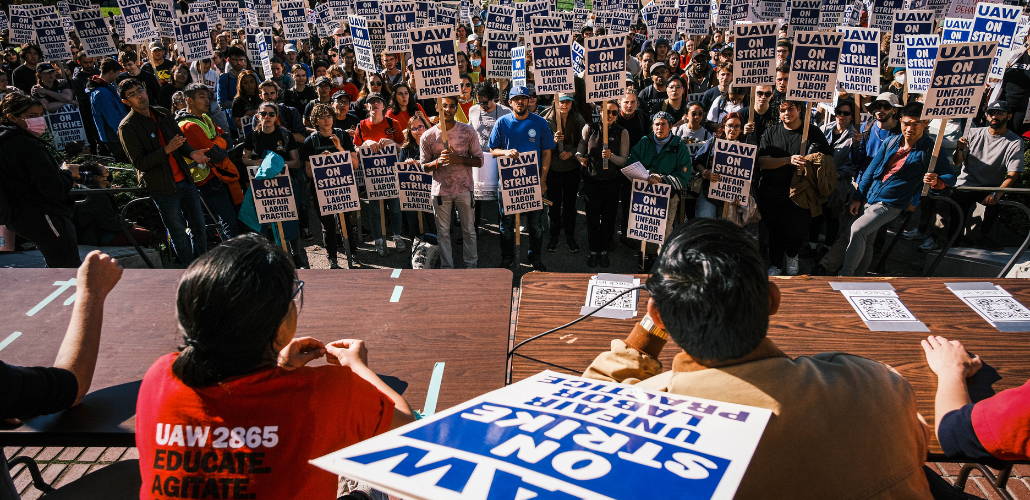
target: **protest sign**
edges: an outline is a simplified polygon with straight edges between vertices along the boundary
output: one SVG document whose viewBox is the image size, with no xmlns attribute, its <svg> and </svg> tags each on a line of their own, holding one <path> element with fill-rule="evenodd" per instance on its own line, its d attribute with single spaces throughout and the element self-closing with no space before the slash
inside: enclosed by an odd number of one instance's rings
<svg viewBox="0 0 1030 500">
<path fill-rule="evenodd" d="M 307 25 L 307 19 L 306 12 L 307 2 L 303 0 L 291 0 L 287 1 L 278 1 L 279 9 L 282 19 L 282 25 L 284 33 L 286 39 L 306 39 L 309 35 Z"/>
<path fill-rule="evenodd" d="M 348 21 L 348 9 L 350 5 L 350 0 L 329 0 L 325 3 L 329 14 L 329 22 L 335 24 Z"/>
<path fill-rule="evenodd" d="M 535 1 L 516 2 L 522 11 L 522 15 L 516 19 L 519 25 L 520 33 L 527 38 L 532 32 L 532 25 L 531 19 L 540 16 L 549 16 L 551 11 L 549 0 L 537 0 Z"/>
<path fill-rule="evenodd" d="M 460 15 L 457 9 L 446 7 L 441 4 L 437 4 L 435 9 L 436 15 L 436 24 L 456 27 L 459 23 L 460 19 Z"/>
<path fill-rule="evenodd" d="M 738 201 L 742 207 L 747 207 L 748 196 L 751 191 L 751 184 L 754 172 L 756 161 L 757 146 L 725 140 L 717 139 L 715 145 L 712 172 L 720 176 L 720 180 L 716 182 L 711 182 L 709 191 L 706 195 L 708 199 L 720 200 L 728 202 Z"/>
<path fill-rule="evenodd" d="M 382 20 L 381 4 L 379 0 L 355 0 L 353 4 L 354 14 L 365 18 L 368 20 Z"/>
<path fill-rule="evenodd" d="M 681 14 L 683 17 L 684 32 L 688 35 L 693 36 L 707 35 L 711 24 L 711 3 L 707 0 L 679 0 L 681 7 Z"/>
<path fill-rule="evenodd" d="M 448 26 L 432 26 L 424 28 L 409 30 L 409 40 L 414 62 L 414 75 L 419 100 L 460 95 L 460 76 L 457 64 L 454 27 Z"/>
<path fill-rule="evenodd" d="M 88 142 L 85 130 L 85 126 L 78 107 L 72 104 L 68 104 L 56 111 L 47 113 L 46 118 L 49 130 L 52 132 L 55 146 L 59 150 L 64 150 L 67 144 L 76 141 Z"/>
<path fill-rule="evenodd" d="M 956 119 L 976 116 L 983 94 L 995 53 L 997 41 L 940 45 L 938 51 L 930 86 L 926 93 L 922 119 Z"/>
<path fill-rule="evenodd" d="M 711 6 L 714 17 L 713 23 L 715 28 L 719 30 L 723 30 L 728 29 L 731 24 L 731 0 L 713 0 Z"/>
<path fill-rule="evenodd" d="M 557 11 L 556 15 L 562 22 L 562 31 L 566 31 L 571 32 L 578 31 L 576 28 L 576 18 L 574 12 Z"/>
<path fill-rule="evenodd" d="M 976 16 L 975 7 L 977 3 L 1002 3 L 1002 0 L 952 0 L 945 17 L 952 17 L 966 19 L 972 19 Z"/>
<path fill-rule="evenodd" d="M 882 33 L 891 32 L 894 20 L 893 15 L 896 12 L 902 12 L 902 6 L 903 0 L 871 0 L 871 10 L 869 23 L 869 27 L 878 29 Z"/>
<path fill-rule="evenodd" d="M 560 17 L 548 16 L 537 16 L 530 19 L 531 27 L 531 34 L 555 33 L 565 31 L 571 31 L 563 29 L 564 23 Z"/>
<path fill-rule="evenodd" d="M 218 6 L 214 0 L 206 0 L 204 1 L 192 2 L 189 9 L 193 12 L 205 12 L 207 16 L 208 26 L 214 27 L 221 23 L 221 17 L 218 8 Z"/>
<path fill-rule="evenodd" d="M 511 70 L 510 55 L 511 49 L 518 45 L 519 34 L 516 32 L 502 32 L 489 30 L 485 32 L 487 37 L 486 46 L 486 78 L 492 78 L 511 79 Z"/>
<path fill-rule="evenodd" d="M 765 0 L 760 3 L 759 17 L 763 19 L 770 20 L 782 19 L 786 18 L 786 4 L 789 3 L 785 0 Z"/>
<path fill-rule="evenodd" d="M 266 81 L 267 80 L 272 78 L 271 57 L 272 46 L 268 44 L 266 39 L 263 38 L 258 41 L 258 49 L 260 60 L 260 66 L 262 69 L 262 75 Z"/>
<path fill-rule="evenodd" d="M 159 34 L 153 22 L 146 0 L 118 0 L 117 2 L 123 16 L 126 24 L 124 36 L 127 43 L 134 44 L 144 43 L 159 38 Z"/>
<path fill-rule="evenodd" d="M 973 19 L 951 18 L 944 18 L 942 43 L 948 44 L 951 43 L 961 43 L 970 41 L 969 40 L 973 24 Z"/>
<path fill-rule="evenodd" d="M 746 87 L 775 84 L 776 48 L 778 29 L 778 23 L 774 22 L 767 23 L 753 23 L 734 25 L 735 40 L 734 47 L 734 57 L 733 86 Z"/>
<path fill-rule="evenodd" d="M 0 32 L 6 31 L 9 27 L 9 23 L 7 15 L 5 11 L 0 10 Z"/>
<path fill-rule="evenodd" d="M 368 31 L 368 35 L 373 55 L 376 61 L 382 61 L 382 55 L 386 50 L 386 34 L 385 21 L 379 20 L 367 20 Z"/>
<path fill-rule="evenodd" d="M 59 0 L 55 3 L 58 13 L 59 17 L 62 18 L 70 17 L 70 12 L 68 2 L 65 0 Z"/>
<path fill-rule="evenodd" d="M 787 88 L 787 100 L 819 102 L 831 102 L 834 97 L 839 63 L 844 34 L 840 33 L 816 32 L 817 33 L 801 32 L 796 35 L 791 65 L 791 76 Z"/>
<path fill-rule="evenodd" d="M 315 191 L 320 214 L 324 216 L 350 211 L 360 210 L 359 196 L 349 151 L 327 153 L 310 157 Z"/>
<path fill-rule="evenodd" d="M 152 0 L 150 6 L 154 22 L 160 36 L 165 37 L 174 38 L 174 33 L 175 19 L 171 0 Z M 234 4 L 231 1 L 226 3 Z"/>
<path fill-rule="evenodd" d="M 936 22 L 944 19 L 950 4 L 952 0 L 928 0 L 923 8 L 933 10 L 934 12 L 934 18 Z"/>
<path fill-rule="evenodd" d="M 124 38 L 125 32 L 125 27 L 124 16 L 120 15 L 110 16 L 114 23 L 115 32 L 120 36 Z"/>
<path fill-rule="evenodd" d="M 750 11 L 750 0 L 730 0 L 730 17 L 733 24 L 746 21 L 748 18 Z"/>
<path fill-rule="evenodd" d="M 374 72 L 378 71 L 372 48 L 368 30 L 368 22 L 364 17 L 353 15 L 348 17 L 353 46 L 355 53 L 355 65 L 360 69 L 364 71 Z"/>
<path fill-rule="evenodd" d="M 254 9 L 253 10 L 257 20 L 260 25 L 266 27 L 272 27 L 274 20 L 272 4 L 272 0 L 253 0 Z"/>
<path fill-rule="evenodd" d="M 1018 18 L 1022 9 L 1017 6 L 1012 6 L 995 4 L 979 3 L 976 7 L 976 14 L 970 38 L 971 42 L 997 41 L 996 55 L 991 69 L 990 78 L 1002 79 L 1005 63 L 1007 59 L 1006 54 L 1012 45 Z"/>
<path fill-rule="evenodd" d="M 33 24 L 36 35 L 36 42 L 42 51 L 41 61 L 51 61 L 72 59 L 71 51 L 69 39 L 65 31 L 62 20 L 58 19 L 34 19 Z"/>
<path fill-rule="evenodd" d="M 792 0 L 789 21 L 789 36 L 796 36 L 797 32 L 808 31 L 815 31 L 819 29 L 821 0 Z"/>
<path fill-rule="evenodd" d="M 590 12 L 581 6 L 577 6 L 573 11 L 575 22 L 574 31 L 581 31 L 582 28 L 589 19 Z"/>
<path fill-rule="evenodd" d="M 632 31 L 633 25 L 637 22 L 638 14 L 635 8 L 632 10 L 620 10 L 607 12 L 605 17 L 607 22 L 606 26 L 610 34 L 624 34 Z"/>
<path fill-rule="evenodd" d="M 649 184 L 647 180 L 633 179 L 627 237 L 660 245 L 664 244 L 668 215 L 670 196 L 672 189 L 670 185 L 661 183 Z"/>
<path fill-rule="evenodd" d="M 8 36 L 10 43 L 19 45 L 32 42 L 35 36 L 32 17 L 29 13 L 27 8 L 20 6 L 11 5 L 9 9 L 10 13 Z"/>
<path fill-rule="evenodd" d="M 67 0 L 67 2 L 70 12 L 73 12 L 81 10 L 88 10 L 94 8 L 90 0 Z"/>
<path fill-rule="evenodd" d="M 532 34 L 531 41 L 533 53 L 534 71 L 536 90 L 539 95 L 558 93 L 574 93 L 574 78 L 572 56 L 571 33 L 565 33 Z"/>
<path fill-rule="evenodd" d="M 431 191 L 433 178 L 431 174 L 426 173 L 423 167 L 417 163 L 400 162 L 396 164 L 401 210 L 434 213 Z"/>
<path fill-rule="evenodd" d="M 847 6 L 843 15 L 842 24 L 843 27 L 856 27 L 860 26 L 862 13 L 865 5 L 862 0 L 855 0 Z"/>
<path fill-rule="evenodd" d="M 513 159 L 506 156 L 496 157 L 500 183 L 503 211 L 504 215 L 510 215 L 543 209 L 542 191 L 540 183 L 538 151 L 521 152 L 517 158 Z"/>
<path fill-rule="evenodd" d="M 497 5 L 490 5 L 487 10 L 485 31 L 512 32 L 515 30 L 515 17 L 517 11 L 512 7 Z"/>
<path fill-rule="evenodd" d="M 213 57 L 213 52 L 209 28 L 206 15 L 203 11 L 198 13 L 180 14 L 177 16 L 182 45 L 182 53 L 187 61 L 195 61 Z"/>
<path fill-rule="evenodd" d="M 234 0 L 222 0 L 219 6 L 223 29 L 230 30 L 235 30 L 242 26 L 240 22 L 240 13 L 239 4 Z"/>
<path fill-rule="evenodd" d="M 512 86 L 526 86 L 527 81 L 526 54 L 526 46 L 516 46 L 510 50 L 512 69 Z"/>
<path fill-rule="evenodd" d="M 434 500 L 477 497 L 492 499 L 625 499 L 649 496 L 665 498 L 732 499 L 771 416 L 771 410 L 646 390 L 619 384 L 544 371 L 527 379 L 486 394 L 426 418 L 312 461 L 314 465 L 404 498 Z"/>
<path fill-rule="evenodd" d="M 625 36 L 620 34 L 589 37 L 585 39 L 585 52 L 586 70 L 584 75 L 586 98 L 586 102 L 591 103 L 621 98 L 625 93 L 626 53 Z"/>
<path fill-rule="evenodd" d="M 892 34 L 888 65 L 894 67 L 902 67 L 906 66 L 905 35 L 924 35 L 932 33 L 934 26 L 933 11 L 927 10 L 896 11 L 893 16 Z"/>
<path fill-rule="evenodd" d="M 905 35 L 907 70 L 907 76 L 906 83 L 908 92 L 922 94 L 926 92 L 929 87 L 940 40 L 939 35 Z"/>
<path fill-rule="evenodd" d="M 298 213 L 291 179 L 285 167 L 279 174 L 272 178 L 258 180 L 254 178 L 259 167 L 253 166 L 248 168 L 255 209 L 259 224 L 281 223 L 285 221 L 298 220 Z"/>
<path fill-rule="evenodd" d="M 420 28 L 435 24 L 435 9 L 433 6 L 433 2 L 426 0 L 416 0 L 414 3 L 416 7 L 416 27 Z"/>
<path fill-rule="evenodd" d="M 843 24 L 843 15 L 851 0 L 821 0 L 818 27 L 821 30 L 832 30 Z"/>
<path fill-rule="evenodd" d="M 262 67 L 261 57 L 261 53 L 259 49 L 259 44 L 263 41 L 267 44 L 267 37 L 270 33 L 271 28 L 265 28 L 250 26 L 245 27 L 246 35 L 246 43 L 247 55 L 252 67 L 257 68 Z"/>
<path fill-rule="evenodd" d="M 585 71 L 585 48 L 577 42 L 573 42 L 572 47 L 572 51 L 573 71 L 581 78 Z"/>
<path fill-rule="evenodd" d="M 399 196 L 395 166 L 397 158 L 397 145 L 391 144 L 373 154 L 371 146 L 359 148 L 362 172 L 367 192 L 368 201 L 396 198 Z"/>
<path fill-rule="evenodd" d="M 880 94 L 879 56 L 880 32 L 874 28 L 859 28 L 846 27 L 838 29 L 844 36 L 838 71 L 837 87 L 839 91 L 861 95 L 876 95 Z"/>
<path fill-rule="evenodd" d="M 386 19 L 386 51 L 393 53 L 411 53 L 408 31 L 416 27 L 416 7 L 413 3 L 406 1 L 391 1 L 382 4 L 383 12 Z"/>
</svg>

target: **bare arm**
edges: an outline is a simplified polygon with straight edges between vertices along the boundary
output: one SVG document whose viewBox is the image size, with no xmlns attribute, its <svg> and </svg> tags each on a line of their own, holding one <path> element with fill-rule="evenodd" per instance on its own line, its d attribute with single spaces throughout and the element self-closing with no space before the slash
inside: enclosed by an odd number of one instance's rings
<svg viewBox="0 0 1030 500">
<path fill-rule="evenodd" d="M 549 172 L 550 164 L 551 160 L 552 152 L 551 150 L 544 150 L 541 159 L 541 183 L 546 191 L 546 179 Z"/>
<path fill-rule="evenodd" d="M 301 167 L 299 158 L 298 149 L 290 150 L 290 159 L 283 161 L 286 167 L 292 170 L 298 169 Z"/>
<path fill-rule="evenodd" d="M 960 341 L 952 341 L 940 336 L 930 336 L 921 342 L 929 367 L 938 377 L 938 384 L 935 400 L 935 433 L 938 433 L 942 419 L 948 413 L 971 403 L 967 388 L 966 379 L 976 373 L 983 364 L 978 356 L 970 356 Z"/>
<path fill-rule="evenodd" d="M 93 250 L 86 258 L 78 271 L 76 281 L 76 298 L 69 326 L 54 363 L 54 367 L 68 370 L 74 374 L 78 383 L 78 392 L 73 405 L 78 405 L 89 391 L 98 355 L 102 327 L 104 302 L 107 296 L 121 278 L 122 269 L 116 260 L 98 250 Z"/>
<path fill-rule="evenodd" d="M 411 409 L 404 398 L 382 381 L 367 365 L 367 352 L 363 340 L 343 339 L 326 345 L 327 355 L 327 362 L 350 367 L 354 373 L 374 386 L 381 392 L 393 401 L 395 407 L 391 429 L 413 422 L 415 418 Z"/>
<path fill-rule="evenodd" d="M 771 157 L 759 157 L 758 160 L 759 168 L 764 170 L 765 169 L 774 169 L 782 167 L 790 163 L 791 159 L 790 157 L 775 158 Z"/>
</svg>

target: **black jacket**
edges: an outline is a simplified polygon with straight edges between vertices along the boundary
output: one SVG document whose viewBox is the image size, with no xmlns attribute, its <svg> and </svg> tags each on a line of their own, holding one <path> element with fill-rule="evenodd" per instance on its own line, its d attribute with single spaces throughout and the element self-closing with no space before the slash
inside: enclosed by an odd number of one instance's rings
<svg viewBox="0 0 1030 500">
<path fill-rule="evenodd" d="M 172 196 L 179 193 L 175 183 L 169 158 L 160 142 L 159 129 L 166 143 L 176 136 L 182 134 L 168 109 L 152 106 L 150 110 L 156 118 L 132 111 L 123 119 L 118 128 L 118 134 L 122 145 L 137 172 L 140 183 L 153 194 L 165 196 Z M 172 153 L 183 172 L 186 180 L 192 181 L 185 158 L 195 150 L 185 142 Z"/>
<path fill-rule="evenodd" d="M 0 188 L 11 209 L 10 218 L 13 222 L 42 214 L 68 217 L 72 216 L 72 204 L 68 195 L 74 184 L 71 173 L 61 169 L 42 141 L 19 127 L 11 125 L 0 125 L 0 169 Z"/>
</svg>

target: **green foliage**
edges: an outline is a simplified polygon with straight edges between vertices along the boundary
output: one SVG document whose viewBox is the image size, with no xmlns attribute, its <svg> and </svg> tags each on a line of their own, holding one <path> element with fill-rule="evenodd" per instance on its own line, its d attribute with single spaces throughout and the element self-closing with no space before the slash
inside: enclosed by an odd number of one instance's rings
<svg viewBox="0 0 1030 500">
<path fill-rule="evenodd" d="M 106 18 L 111 14 L 116 15 L 121 15 L 120 8 L 116 7 L 101 7 L 100 9 L 103 17 Z"/>
</svg>

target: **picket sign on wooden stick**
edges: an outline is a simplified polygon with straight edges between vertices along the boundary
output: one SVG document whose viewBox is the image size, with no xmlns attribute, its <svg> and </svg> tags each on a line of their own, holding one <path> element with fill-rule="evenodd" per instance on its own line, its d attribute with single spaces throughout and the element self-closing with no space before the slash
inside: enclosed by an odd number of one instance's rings
<svg viewBox="0 0 1030 500">
<path fill-rule="evenodd" d="M 927 173 L 934 173 L 936 165 L 942 146 L 946 128 L 948 121 L 947 119 L 940 119 L 939 121 L 940 125 L 929 166 Z M 927 196 L 931 188 L 931 184 L 924 184 L 921 196 Z"/>
<path fill-rule="evenodd" d="M 288 254 L 290 253 L 287 247 L 285 239 L 285 235 L 281 221 L 276 221 L 275 223 L 278 230 L 278 233 L 282 249 Z"/>
</svg>

